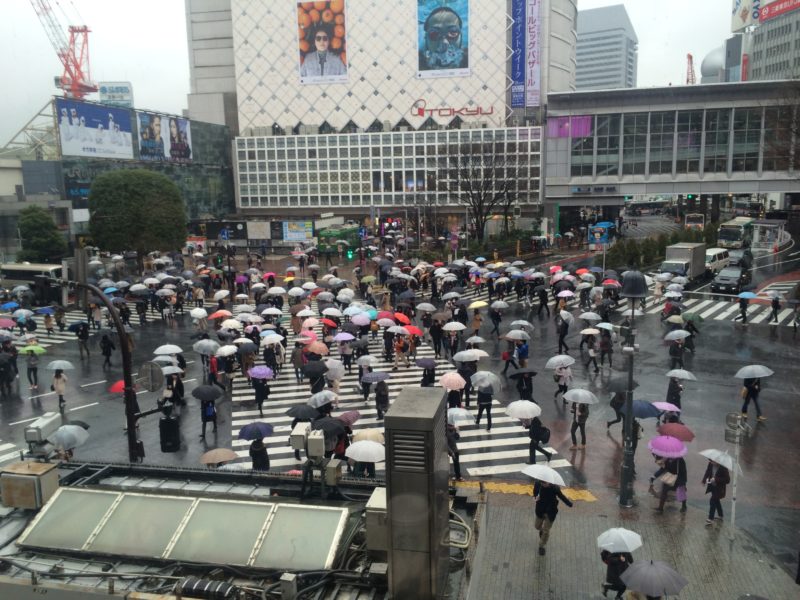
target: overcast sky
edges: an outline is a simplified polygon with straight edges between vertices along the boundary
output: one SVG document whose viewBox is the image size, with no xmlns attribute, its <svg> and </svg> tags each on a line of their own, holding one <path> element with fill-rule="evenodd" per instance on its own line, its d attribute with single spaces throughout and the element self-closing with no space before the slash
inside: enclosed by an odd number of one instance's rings
<svg viewBox="0 0 800 600">
<path fill-rule="evenodd" d="M 94 81 L 132 81 L 136 107 L 179 114 L 186 105 L 189 81 L 184 5 L 183 0 L 49 0 L 61 25 L 78 24 L 72 17 L 77 13 L 90 28 L 90 53 L 92 74 Z M 699 82 L 699 66 L 703 57 L 730 35 L 731 0 L 623 0 L 639 40 L 638 85 L 643 86 L 682 84 L 685 77 L 687 52 L 694 54 Z M 0 145 L 4 145 L 55 92 L 53 76 L 61 74 L 60 64 L 53 48 L 29 0 L 0 0 L 0 69 L 3 91 L 0 102 L 3 118 L 0 122 Z M 579 9 L 619 4 L 619 0 L 579 0 Z"/>
</svg>

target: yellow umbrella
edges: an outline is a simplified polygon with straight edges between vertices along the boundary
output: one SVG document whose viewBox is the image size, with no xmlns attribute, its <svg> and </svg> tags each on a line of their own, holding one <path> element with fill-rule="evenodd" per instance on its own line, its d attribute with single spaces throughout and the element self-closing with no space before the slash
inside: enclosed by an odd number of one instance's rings
<svg viewBox="0 0 800 600">
<path fill-rule="evenodd" d="M 468 306 L 468 309 L 476 309 L 483 308 L 488 306 L 488 303 L 482 300 L 477 300 L 473 302 Z"/>
</svg>

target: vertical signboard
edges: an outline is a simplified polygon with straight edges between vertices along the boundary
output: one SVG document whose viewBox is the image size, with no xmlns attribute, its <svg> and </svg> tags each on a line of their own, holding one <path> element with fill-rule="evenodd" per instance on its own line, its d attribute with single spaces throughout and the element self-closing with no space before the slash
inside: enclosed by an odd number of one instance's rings
<svg viewBox="0 0 800 600">
<path fill-rule="evenodd" d="M 330 0 L 318 2 L 297 2 L 299 66 L 300 83 L 307 84 L 346 82 L 348 75 L 345 4 L 344 0 Z"/>
<path fill-rule="evenodd" d="M 186 119 L 153 113 L 137 111 L 139 138 L 139 159 L 146 161 L 163 161 L 181 163 L 190 163 L 192 155 L 190 122 Z"/>
<path fill-rule="evenodd" d="M 511 60 L 511 108 L 523 108 L 525 104 L 525 43 L 526 35 L 525 4 L 526 0 L 513 0 L 511 9 L 512 13 L 511 40 L 512 55 Z"/>
<path fill-rule="evenodd" d="M 418 66 L 417 77 L 422 78 L 464 76 L 470 75 L 469 62 L 469 0 L 417 0 L 418 42 Z"/>
<path fill-rule="evenodd" d="M 540 51 L 541 43 L 540 37 L 541 33 L 540 6 L 541 0 L 527 0 L 525 21 L 526 25 L 525 77 L 525 107 L 539 107 L 541 99 L 541 55 Z"/>
<path fill-rule="evenodd" d="M 133 159 L 133 151 L 131 135 L 131 111 L 98 104 L 91 104 L 68 99 L 57 98 L 55 102 L 61 146 L 62 156 L 72 156 L 119 159 Z"/>
</svg>

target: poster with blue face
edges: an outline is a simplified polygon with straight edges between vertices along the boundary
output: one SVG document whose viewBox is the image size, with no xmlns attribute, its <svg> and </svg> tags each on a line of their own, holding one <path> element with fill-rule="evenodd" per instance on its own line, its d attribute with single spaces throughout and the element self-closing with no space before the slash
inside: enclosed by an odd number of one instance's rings
<svg viewBox="0 0 800 600">
<path fill-rule="evenodd" d="M 180 163 L 189 163 L 192 159 L 191 132 L 190 123 L 187 119 L 153 113 L 137 111 L 139 139 L 139 159 L 146 161 L 162 161 Z"/>
<path fill-rule="evenodd" d="M 418 78 L 470 76 L 469 61 L 469 0 L 417 0 L 418 34 Z"/>
<path fill-rule="evenodd" d="M 133 159 L 133 152 L 131 128 L 131 111 L 108 106 L 77 101 L 69 99 L 57 98 L 55 102 L 62 155 L 94 158 Z"/>
</svg>

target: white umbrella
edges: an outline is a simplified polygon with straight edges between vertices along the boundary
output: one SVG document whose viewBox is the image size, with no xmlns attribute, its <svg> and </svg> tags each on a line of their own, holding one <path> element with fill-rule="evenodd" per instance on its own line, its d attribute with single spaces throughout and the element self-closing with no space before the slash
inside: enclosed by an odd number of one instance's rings
<svg viewBox="0 0 800 600">
<path fill-rule="evenodd" d="M 503 383 L 497 375 L 489 371 L 477 371 L 469 378 L 474 387 L 481 391 L 488 391 L 491 393 L 495 393 L 503 388 Z"/>
<path fill-rule="evenodd" d="M 596 395 L 588 390 L 578 388 L 574 388 L 563 394 L 563 399 L 570 402 L 581 404 L 595 404 L 599 401 Z"/>
<path fill-rule="evenodd" d="M 452 360 L 458 362 L 473 362 L 478 360 L 479 356 L 472 350 L 463 350 L 453 355 Z"/>
<path fill-rule="evenodd" d="M 507 332 L 504 336 L 506 339 L 515 340 L 531 340 L 530 336 L 527 332 L 518 329 L 514 329 Z"/>
<path fill-rule="evenodd" d="M 479 336 L 472 336 L 468 338 L 467 337 L 466 342 L 468 344 L 476 344 L 485 343 L 485 339 Z"/>
<path fill-rule="evenodd" d="M 268 289 L 267 292 L 268 295 L 281 295 L 286 293 L 286 291 L 283 287 L 277 286 Z"/>
<path fill-rule="evenodd" d="M 598 314 L 593 312 L 583 312 L 577 318 L 582 319 L 589 321 L 601 321 L 602 317 Z"/>
<path fill-rule="evenodd" d="M 442 329 L 446 331 L 461 331 L 467 328 L 465 325 L 459 322 L 452 321 L 445 324 Z"/>
<path fill-rule="evenodd" d="M 270 334 L 262 338 L 261 343 L 262 346 L 272 345 L 276 344 L 280 342 L 284 339 L 284 336 L 277 334 Z"/>
<path fill-rule="evenodd" d="M 506 414 L 514 418 L 521 419 L 531 419 L 541 415 L 541 408 L 533 402 L 528 400 L 518 400 L 510 403 L 506 408 Z"/>
<path fill-rule="evenodd" d="M 61 425 L 52 435 L 50 435 L 47 439 L 54 447 L 66 450 L 70 450 L 84 444 L 89 439 L 89 433 L 82 426 L 71 424 Z"/>
<path fill-rule="evenodd" d="M 235 297 L 236 300 L 246 300 L 249 298 L 248 294 L 240 293 L 241 294 L 236 294 Z"/>
<path fill-rule="evenodd" d="M 241 322 L 236 319 L 225 319 L 221 324 L 221 328 L 228 329 L 232 329 L 237 330 L 241 328 Z"/>
<path fill-rule="evenodd" d="M 226 345 L 220 347 L 216 352 L 216 356 L 220 356 L 225 357 L 233 355 L 238 352 L 238 348 L 233 345 Z"/>
<path fill-rule="evenodd" d="M 745 379 L 767 377 L 773 375 L 774 371 L 765 366 L 755 364 L 743 367 L 737 371 L 734 378 L 741 379 Z"/>
<path fill-rule="evenodd" d="M 306 282 L 301 286 L 303 290 L 311 291 L 317 288 L 317 285 L 313 282 Z"/>
<path fill-rule="evenodd" d="M 152 277 L 148 277 L 150 278 L 145 278 L 142 283 L 146 286 L 153 285 L 158 285 L 160 284 L 160 280 L 156 278 Z"/>
<path fill-rule="evenodd" d="M 535 464 L 533 465 L 529 465 L 522 469 L 522 473 L 534 479 L 556 485 L 560 486 L 564 486 L 566 485 L 560 474 L 552 468 L 542 465 Z"/>
<path fill-rule="evenodd" d="M 157 355 L 165 355 L 178 354 L 183 352 L 182 348 L 174 344 L 165 344 L 155 349 L 153 353 Z"/>
<path fill-rule="evenodd" d="M 314 317 L 315 313 L 314 311 L 308 308 L 307 308 L 300 311 L 295 315 L 298 317 L 303 318 Z"/>
<path fill-rule="evenodd" d="M 623 528 L 611 528 L 598 536 L 597 541 L 598 548 L 614 553 L 623 552 L 629 553 L 634 551 L 642 546 L 642 539 L 639 534 L 630 530 Z"/>
<path fill-rule="evenodd" d="M 323 310 L 322 313 L 324 316 L 341 318 L 343 315 L 341 311 L 333 307 L 330 307 Z"/>
<path fill-rule="evenodd" d="M 156 355 L 151 361 L 161 364 L 165 364 L 172 365 L 175 363 L 175 359 L 168 355 Z M 204 341 L 212 341 L 210 340 L 201 340 Z"/>
<path fill-rule="evenodd" d="M 688 370 L 680 369 L 675 369 L 667 372 L 664 376 L 685 380 L 696 381 L 697 379 L 695 375 Z"/>
<path fill-rule="evenodd" d="M 520 328 L 533 330 L 534 328 L 533 324 L 525 320 L 516 320 L 511 322 L 510 326 L 513 328 Z"/>
<path fill-rule="evenodd" d="M 290 289 L 289 288 L 288 295 L 291 297 L 298 297 L 302 296 L 307 293 L 306 292 L 305 290 L 300 287 L 294 287 Z"/>
<path fill-rule="evenodd" d="M 562 298 L 570 298 L 574 296 L 574 292 L 570 290 L 563 290 L 557 294 L 557 297 Z"/>
<path fill-rule="evenodd" d="M 730 471 L 732 471 L 734 467 L 734 458 L 727 452 L 712 448 L 698 452 L 701 455 L 724 467 Z M 741 466 L 737 464 L 737 469 L 740 476 L 742 473 Z"/>
<path fill-rule="evenodd" d="M 261 315 L 268 316 L 278 316 L 282 315 L 282 311 L 279 309 L 275 307 L 268 307 L 261 312 Z"/>
<path fill-rule="evenodd" d="M 437 310 L 435 306 L 429 303 L 420 303 L 415 307 L 419 310 L 425 312 L 436 312 L 436 309 Z"/>
<path fill-rule="evenodd" d="M 545 365 L 545 369 L 555 369 L 563 367 L 568 367 L 575 363 L 575 359 L 568 355 L 557 355 L 550 358 Z"/>
<path fill-rule="evenodd" d="M 490 305 L 492 309 L 497 310 L 504 310 L 509 308 L 509 304 L 504 301 L 500 300 L 496 300 L 498 301 L 491 302 L 493 303 Z"/>
<path fill-rule="evenodd" d="M 159 289 L 156 293 L 157 296 L 164 297 L 175 295 L 175 291 L 172 289 Z"/>
<path fill-rule="evenodd" d="M 561 319 L 570 323 L 574 320 L 572 314 L 564 310 L 563 310 L 561 311 L 560 311 L 559 315 Z"/>
<path fill-rule="evenodd" d="M 610 323 L 606 322 L 602 322 L 595 325 L 596 328 L 603 329 L 610 331 L 613 331 L 613 325 Z"/>
<path fill-rule="evenodd" d="M 470 412 L 470 411 L 464 408 L 460 408 L 449 408 L 447 412 L 447 417 L 448 423 L 455 425 L 460 422 L 474 422 L 474 416 Z"/>
<path fill-rule="evenodd" d="M 600 332 L 599 329 L 593 328 L 588 328 L 581 330 L 580 334 L 585 335 L 599 335 Z"/>
<path fill-rule="evenodd" d="M 691 333 L 685 330 L 678 329 L 668 333 L 664 338 L 665 341 L 674 341 L 684 339 L 690 337 Z"/>
<path fill-rule="evenodd" d="M 359 357 L 356 362 L 358 366 L 374 366 L 380 363 L 378 358 L 372 355 L 364 355 Z"/>
<path fill-rule="evenodd" d="M 204 339 L 197 342 L 192 346 L 194 351 L 204 355 L 211 355 L 215 353 L 221 347 L 216 341 L 208 339 Z"/>
<path fill-rule="evenodd" d="M 243 337 L 239 337 L 239 338 L 234 339 L 232 343 L 237 344 L 252 343 L 252 340 L 248 338 Z"/>
<path fill-rule="evenodd" d="M 345 456 L 359 462 L 369 462 L 374 463 L 385 461 L 385 449 L 384 445 L 376 441 L 368 440 L 354 441 L 345 451 Z"/>
<path fill-rule="evenodd" d="M 214 301 L 218 301 L 221 299 L 227 298 L 230 294 L 231 293 L 227 290 L 220 290 L 214 293 L 213 299 Z"/>
<path fill-rule="evenodd" d="M 190 310 L 190 316 L 195 319 L 201 319 L 205 318 L 209 315 L 206 310 L 198 307 L 199 308 L 194 308 Z"/>
<path fill-rule="evenodd" d="M 184 370 L 177 366 L 173 365 L 168 365 L 161 368 L 164 375 L 182 374 Z"/>
</svg>

